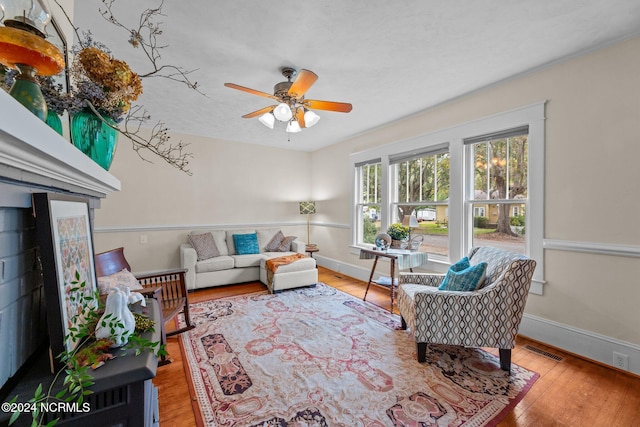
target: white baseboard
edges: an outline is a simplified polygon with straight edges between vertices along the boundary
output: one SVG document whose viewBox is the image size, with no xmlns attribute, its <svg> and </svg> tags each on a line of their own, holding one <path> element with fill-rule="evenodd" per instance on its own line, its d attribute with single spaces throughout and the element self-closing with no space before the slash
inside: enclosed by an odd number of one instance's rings
<svg viewBox="0 0 640 427">
<path fill-rule="evenodd" d="M 615 367 L 613 360 L 613 352 L 628 356 L 629 372 L 640 375 L 640 346 L 616 339 L 549 320 L 525 313 L 519 329 L 519 334 L 532 339 L 600 363 Z"/>
<path fill-rule="evenodd" d="M 531 315 L 525 313 L 519 331 L 521 335 L 582 357 L 607 365 L 615 367 L 612 356 L 614 352 L 629 356 L 629 372 L 640 376 L 640 346 L 598 334 L 546 319 Z M 369 278 L 370 268 L 362 267 L 346 263 L 330 258 L 319 255 L 315 256 L 318 265 L 343 274 L 366 282 Z M 377 269 L 375 278 L 386 273 L 384 264 Z"/>
</svg>

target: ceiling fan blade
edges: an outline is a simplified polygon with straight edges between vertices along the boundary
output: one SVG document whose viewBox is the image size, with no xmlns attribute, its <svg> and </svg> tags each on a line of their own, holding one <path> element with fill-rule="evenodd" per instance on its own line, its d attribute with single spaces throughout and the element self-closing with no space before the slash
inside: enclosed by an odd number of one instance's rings
<svg viewBox="0 0 640 427">
<path fill-rule="evenodd" d="M 312 100 L 308 99 L 304 101 L 304 106 L 310 109 L 324 110 L 331 111 L 347 113 L 352 110 L 352 105 L 349 103 L 334 102 L 330 101 L 316 100 Z"/>
<path fill-rule="evenodd" d="M 224 86 L 235 89 L 243 91 L 248 93 L 273 99 L 278 99 L 277 97 L 271 94 L 259 91 L 249 88 L 241 86 L 236 84 L 230 83 L 224 83 Z"/>
<path fill-rule="evenodd" d="M 277 105 L 272 105 L 274 106 L 269 106 L 253 112 L 242 116 L 244 118 L 252 118 L 263 115 L 264 114 L 273 111 L 276 106 Z"/>
<path fill-rule="evenodd" d="M 306 127 L 305 123 L 304 114 L 304 108 L 300 107 L 298 107 L 296 113 L 296 120 L 302 129 Z"/>
<path fill-rule="evenodd" d="M 297 76 L 295 80 L 289 89 L 288 94 L 293 97 L 300 99 L 315 82 L 319 78 L 316 74 L 311 71 L 305 69 L 301 69 Z"/>
</svg>

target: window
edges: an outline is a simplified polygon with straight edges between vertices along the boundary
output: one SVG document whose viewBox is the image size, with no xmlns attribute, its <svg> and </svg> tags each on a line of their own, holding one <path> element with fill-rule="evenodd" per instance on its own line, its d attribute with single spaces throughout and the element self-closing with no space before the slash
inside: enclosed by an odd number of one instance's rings
<svg viewBox="0 0 640 427">
<path fill-rule="evenodd" d="M 356 172 L 357 200 L 355 209 L 356 215 L 356 241 L 360 243 L 373 244 L 375 237 L 380 231 L 380 224 L 382 188 L 382 176 L 381 178 L 382 167 L 380 159 L 370 161 L 356 166 Z"/>
<path fill-rule="evenodd" d="M 469 175 L 470 198 L 467 202 L 473 209 L 473 223 L 472 246 L 488 246 L 497 247 L 519 253 L 526 253 L 524 215 L 528 201 L 528 126 L 502 132 L 466 139 L 468 168 L 474 172 Z"/>
<path fill-rule="evenodd" d="M 449 239 L 447 226 L 448 222 L 449 181 L 450 173 L 450 157 L 447 143 L 419 151 L 390 156 L 391 174 L 394 178 L 394 195 L 391 207 L 391 222 L 398 222 L 410 226 L 410 236 L 423 235 L 423 240 L 419 250 L 441 255 L 448 256 Z"/>
<path fill-rule="evenodd" d="M 474 245 L 498 246 L 527 255 L 538 261 L 531 292 L 541 293 L 544 279 L 543 235 L 544 225 L 544 101 L 532 105 L 493 115 L 403 141 L 397 141 L 350 155 L 355 171 L 353 233 L 354 254 L 358 251 L 357 245 L 373 242 L 372 236 L 379 231 L 385 231 L 393 222 L 405 222 L 414 215 L 420 226 L 412 228 L 412 233 L 425 233 L 422 250 L 429 252 L 429 269 L 445 272 L 449 265 L 466 255 Z M 376 219 L 372 227 L 365 222 L 374 208 Z"/>
</svg>

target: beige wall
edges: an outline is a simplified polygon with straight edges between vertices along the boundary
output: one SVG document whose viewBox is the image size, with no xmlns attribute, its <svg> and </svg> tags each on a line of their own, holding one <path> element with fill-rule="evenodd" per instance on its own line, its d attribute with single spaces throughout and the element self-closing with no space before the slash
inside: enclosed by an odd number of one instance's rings
<svg viewBox="0 0 640 427">
<path fill-rule="evenodd" d="M 313 153 L 313 194 L 318 195 L 326 189 L 332 189 L 327 214 L 329 223 L 348 223 L 351 192 L 349 186 L 351 170 L 334 166 L 331 174 L 322 172 L 335 165 L 334 158 L 345 158 L 352 153 L 457 125 L 469 121 L 546 100 L 545 239 L 552 239 L 638 246 L 640 242 L 640 228 L 637 223 L 640 205 L 636 189 L 640 180 L 640 47 L 640 37 L 566 61 L 474 93 L 391 125 Z M 529 295 L 527 313 L 577 328 L 640 345 L 640 317 L 635 306 L 640 299 L 640 259 L 547 250 L 544 295 Z M 350 230 L 333 226 L 323 233 L 316 226 L 315 231 L 323 255 L 362 266 L 356 255 L 349 254 Z M 599 210 L 600 206 L 615 206 L 615 209 Z"/>
<path fill-rule="evenodd" d="M 145 271 L 179 267 L 178 245 L 187 241 L 186 235 L 189 230 L 199 227 L 216 226 L 241 227 L 245 225 L 278 226 L 306 240 L 306 218 L 299 214 L 298 201 L 310 199 L 310 153 L 182 135 L 172 135 L 172 142 L 190 142 L 188 149 L 194 156 L 190 165 L 193 177 L 181 172 L 160 160 L 153 159 L 153 164 L 143 162 L 132 149 L 128 140 L 121 138 L 110 172 L 121 180 L 123 190 L 110 195 L 96 212 L 95 251 L 99 252 L 121 246 L 125 246 L 125 253 L 134 270 Z M 147 244 L 140 244 L 140 238 L 146 236 Z"/>
<path fill-rule="evenodd" d="M 546 100 L 545 239 L 639 246 L 640 229 L 637 225 L 640 146 L 640 38 L 635 38 L 528 74 L 482 90 L 390 125 L 310 154 L 252 145 L 189 137 L 195 157 L 192 166 L 195 176 L 189 177 L 162 164 L 148 165 L 138 160 L 125 141 L 121 142 L 112 171 L 122 182 L 123 190 L 105 200 L 96 217 L 96 250 L 125 245 L 129 259 L 140 271 L 177 266 L 177 248 L 190 226 L 210 224 L 277 223 L 291 226 L 300 235 L 307 235 L 295 201 L 311 198 L 318 200 L 311 241 L 320 245 L 322 256 L 349 264 L 370 267 L 349 252 L 350 235 L 351 177 L 348 156 L 354 152 L 424 134 L 541 101 Z M 526 311 L 530 314 L 575 328 L 640 345 L 639 316 L 635 306 L 640 299 L 640 261 L 635 258 L 546 250 L 544 296 L 530 295 Z M 148 244 L 140 245 L 140 234 L 147 234 Z M 599 206 L 616 206 L 604 215 Z M 106 232 L 113 227 L 120 229 L 115 232 Z"/>
</svg>

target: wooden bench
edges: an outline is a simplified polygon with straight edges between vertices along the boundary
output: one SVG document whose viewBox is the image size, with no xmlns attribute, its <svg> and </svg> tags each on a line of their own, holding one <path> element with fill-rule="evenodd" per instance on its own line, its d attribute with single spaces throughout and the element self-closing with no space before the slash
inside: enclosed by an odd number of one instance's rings
<svg viewBox="0 0 640 427">
<path fill-rule="evenodd" d="M 161 343 L 166 345 L 166 337 L 184 332 L 194 328 L 189 315 L 189 306 L 185 278 L 186 269 L 178 269 L 145 274 L 135 276 L 144 289 L 139 291 L 149 297 L 156 298 L 162 311 L 161 338 Z M 131 267 L 124 256 L 124 248 L 121 247 L 97 254 L 94 256 L 96 273 L 98 277 L 107 276 L 118 272 L 124 269 L 131 271 Z M 184 315 L 185 326 L 165 333 L 165 323 L 181 313 Z M 164 355 L 161 359 L 160 364 L 171 363 Z"/>
</svg>

